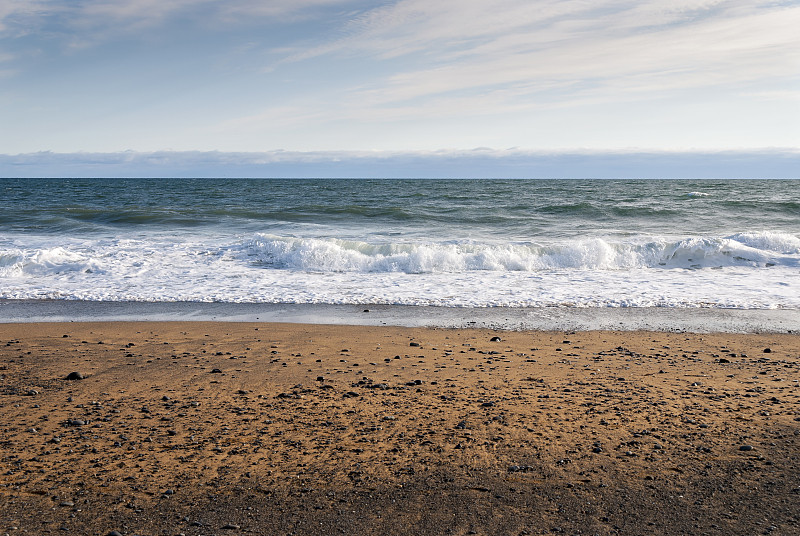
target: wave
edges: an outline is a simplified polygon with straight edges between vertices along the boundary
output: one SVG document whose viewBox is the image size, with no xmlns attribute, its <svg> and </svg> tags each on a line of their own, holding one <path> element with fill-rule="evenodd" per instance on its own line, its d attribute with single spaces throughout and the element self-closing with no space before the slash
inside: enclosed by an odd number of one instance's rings
<svg viewBox="0 0 800 536">
<path fill-rule="evenodd" d="M 27 275 L 32 276 L 41 276 L 73 272 L 91 273 L 100 271 L 98 259 L 86 254 L 63 247 L 58 245 L 57 247 L 29 250 L 24 250 L 16 248 L 0 251 L 0 277 L 10 277 Z"/>
<path fill-rule="evenodd" d="M 237 253 L 241 259 L 266 268 L 321 272 L 362 272 L 451 273 L 474 271 L 522 271 L 533 272 L 557 270 L 626 270 L 642 268 L 677 268 L 692 269 L 728 267 L 733 266 L 759 268 L 778 266 L 800 267 L 800 239 L 790 234 L 762 232 L 758 233 L 741 233 L 727 237 L 692 237 L 675 240 L 651 237 L 619 241 L 601 238 L 574 240 L 553 244 L 415 243 L 372 244 L 367 242 L 314 238 L 293 238 L 268 235 L 259 235 L 241 244 Z"/>
<path fill-rule="evenodd" d="M 166 239 L 79 241 L 61 241 L 60 245 L 40 243 L 38 247 L 25 247 L 15 244 L 0 245 L 0 278 L 38 277 L 92 274 L 136 279 L 147 273 L 158 278 L 162 271 L 172 270 L 190 274 L 210 274 L 218 270 L 280 270 L 302 273 L 352 273 L 452 274 L 484 272 L 522 272 L 537 273 L 575 271 L 602 271 L 621 272 L 642 269 L 710 269 L 732 267 L 759 269 L 777 267 L 800 268 L 800 238 L 790 234 L 774 232 L 745 232 L 723 237 L 688 237 L 677 239 L 647 236 L 620 238 L 587 238 L 548 243 L 493 243 L 469 241 L 372 243 L 364 241 L 333 238 L 306 238 L 259 234 L 243 239 L 225 240 L 215 243 L 193 242 L 189 243 Z"/>
</svg>

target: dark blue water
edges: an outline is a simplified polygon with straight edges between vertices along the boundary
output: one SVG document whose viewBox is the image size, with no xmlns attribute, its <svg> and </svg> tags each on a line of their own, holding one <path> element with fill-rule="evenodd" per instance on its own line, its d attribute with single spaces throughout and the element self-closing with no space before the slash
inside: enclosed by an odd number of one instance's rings
<svg viewBox="0 0 800 536">
<path fill-rule="evenodd" d="M 90 300 L 306 302 L 341 303 L 417 303 L 459 306 L 493 305 L 795 307 L 800 306 L 800 180 L 370 180 L 2 179 L 0 202 L 0 298 L 65 298 Z"/>
</svg>

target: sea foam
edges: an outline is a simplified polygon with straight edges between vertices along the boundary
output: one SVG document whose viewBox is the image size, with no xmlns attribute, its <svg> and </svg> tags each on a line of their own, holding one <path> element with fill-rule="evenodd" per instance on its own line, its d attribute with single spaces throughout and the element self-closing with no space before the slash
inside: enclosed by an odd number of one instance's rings
<svg viewBox="0 0 800 536">
<path fill-rule="evenodd" d="M 577 239 L 545 245 L 539 244 L 433 243 L 408 243 L 374 244 L 336 239 L 296 238 L 267 235 L 259 235 L 242 243 L 239 257 L 262 267 L 305 271 L 346 272 L 454 273 L 468 271 L 540 271 L 569 269 L 578 270 L 627 270 L 639 268 L 712 268 L 728 266 L 747 266 L 756 267 L 800 265 L 800 240 L 793 236 L 779 233 L 748 233 L 725 237 L 691 237 L 680 239 L 652 237 L 637 237 L 622 241 L 602 238 Z"/>
<path fill-rule="evenodd" d="M 551 306 L 800 308 L 800 239 L 780 232 L 750 232 L 721 237 L 662 237 L 645 235 L 508 243 L 470 240 L 433 242 L 343 240 L 336 238 L 307 238 L 258 233 L 240 237 L 206 236 L 201 241 L 154 235 L 137 239 L 58 239 L 59 245 L 52 244 L 53 237 L 43 237 L 26 247 L 19 243 L 0 242 L 0 298 L 15 299 L 41 298 L 116 301 L 209 301 L 232 302 L 432 305 L 462 307 L 509 306 Z"/>
</svg>

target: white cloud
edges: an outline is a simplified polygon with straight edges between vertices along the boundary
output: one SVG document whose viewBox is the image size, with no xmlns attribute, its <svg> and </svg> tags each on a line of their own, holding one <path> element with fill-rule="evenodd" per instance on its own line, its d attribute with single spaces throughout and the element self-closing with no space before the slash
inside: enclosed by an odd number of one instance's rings
<svg viewBox="0 0 800 536">
<path fill-rule="evenodd" d="M 313 177 L 419 177 L 421 169 L 429 177 L 470 177 L 481 176 L 530 178 L 575 177 L 615 178 L 670 177 L 762 178 L 766 176 L 795 178 L 800 152 L 791 150 L 766 149 L 745 151 L 704 151 L 682 152 L 656 151 L 564 151 L 547 152 L 481 149 L 471 150 L 450 150 L 403 152 L 332 151 L 299 152 L 287 151 L 253 152 L 173 152 L 61 153 L 43 152 L 14 155 L 0 154 L 0 177 Z"/>
<path fill-rule="evenodd" d="M 676 2 L 603 0 L 591 2 L 576 0 L 501 0 L 489 3 L 481 0 L 404 0 L 359 15 L 350 22 L 346 38 L 292 56 L 297 61 L 320 55 L 368 55 L 387 62 L 404 55 L 405 68 L 373 81 L 370 88 L 354 88 L 353 108 L 396 108 L 408 116 L 418 106 L 419 113 L 427 115 L 433 98 L 481 99 L 484 106 L 493 107 L 491 94 L 497 106 L 518 106 L 522 103 L 503 102 L 502 95 L 527 98 L 529 108 L 542 105 L 541 94 L 560 86 L 562 101 L 585 97 L 588 91 L 612 100 L 685 89 L 730 86 L 749 82 L 768 83 L 797 70 L 800 48 L 796 35 L 800 22 L 800 5 L 781 6 L 769 1 L 680 0 Z M 463 113 L 464 108 L 455 105 L 453 113 Z"/>
</svg>

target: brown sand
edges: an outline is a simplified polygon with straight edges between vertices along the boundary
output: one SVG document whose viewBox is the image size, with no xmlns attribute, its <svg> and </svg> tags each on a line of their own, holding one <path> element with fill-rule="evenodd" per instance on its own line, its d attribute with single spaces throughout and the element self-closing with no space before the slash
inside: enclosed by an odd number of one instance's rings
<svg viewBox="0 0 800 536">
<path fill-rule="evenodd" d="M 0 534 L 221 534 L 800 534 L 800 337 L 795 335 L 721 335 L 633 332 L 507 332 L 270 324 L 178 323 L 5 324 L 0 332 Z M 73 370 L 87 376 L 82 380 L 65 380 Z"/>
</svg>

